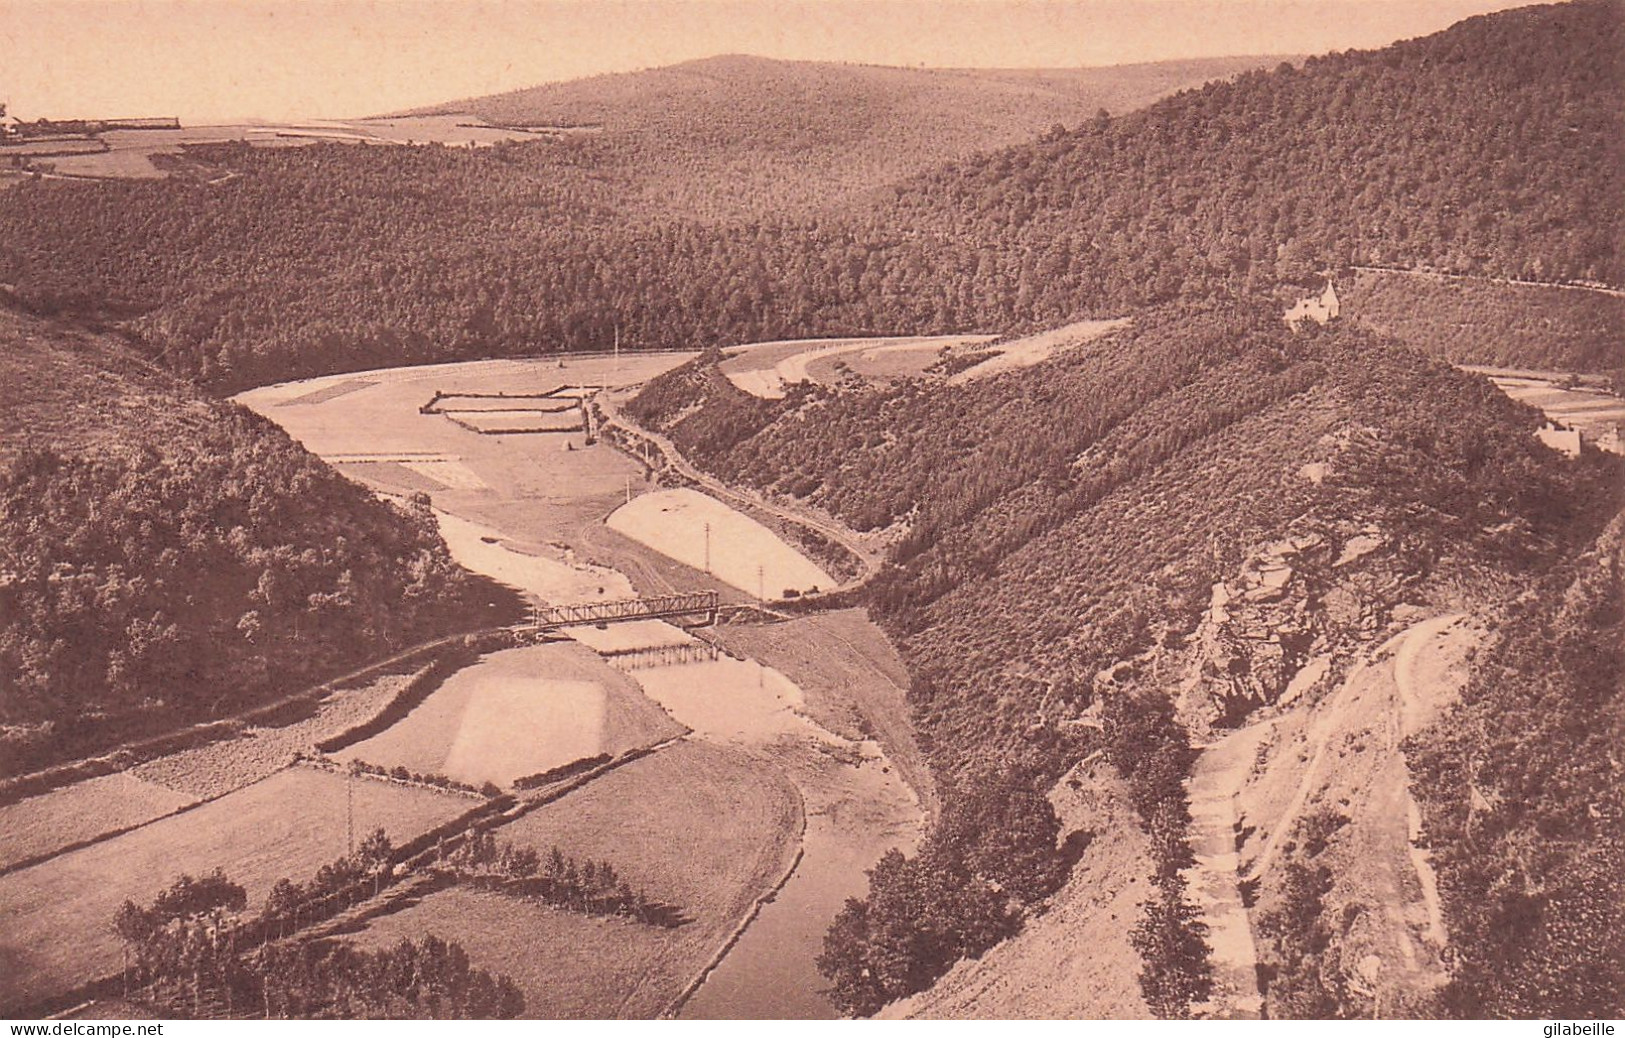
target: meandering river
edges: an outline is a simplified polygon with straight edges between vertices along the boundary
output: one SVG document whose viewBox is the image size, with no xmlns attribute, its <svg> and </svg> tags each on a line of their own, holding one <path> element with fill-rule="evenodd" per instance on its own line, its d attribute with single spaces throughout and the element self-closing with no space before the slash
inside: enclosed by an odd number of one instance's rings
<svg viewBox="0 0 1625 1038">
<path fill-rule="evenodd" d="M 847 899 L 864 893 L 867 871 L 889 847 L 914 848 L 924 818 L 917 798 L 875 741 L 853 741 L 814 722 L 801 689 L 781 673 L 754 660 L 724 655 L 712 660 L 628 671 L 628 675 L 696 739 L 726 744 L 782 772 L 800 791 L 806 820 L 797 864 L 778 891 L 762 891 L 765 899 L 680 1005 L 671 1007 L 680 1016 L 702 1018 L 804 1018 L 836 1016 L 815 965 L 826 929 Z M 504 389 L 559 377 L 554 369 L 491 364 L 394 370 L 376 381 L 347 375 L 343 394 L 322 390 L 325 380 L 245 394 L 243 400 L 345 470 L 390 493 L 419 488 L 423 463 L 403 476 L 399 458 L 373 457 L 374 451 L 395 451 L 408 461 L 457 465 L 468 477 L 428 490 L 438 511 L 442 533 L 458 563 L 544 602 L 565 603 L 627 597 L 635 585 L 618 568 L 586 564 L 570 550 L 583 523 L 599 529 L 620 494 L 635 501 L 630 466 L 607 446 L 562 452 L 549 436 L 479 436 L 416 410 L 431 391 L 458 387 L 461 381 L 501 377 Z M 792 549 L 764 531 L 726 544 L 701 544 L 710 562 L 747 575 L 733 582 L 753 594 L 768 571 L 783 585 L 817 578 L 778 574 Z M 573 631 L 578 641 L 599 652 L 682 642 L 694 637 L 676 625 L 652 621 Z M 644 541 L 658 548 L 661 538 L 640 529 Z"/>
</svg>

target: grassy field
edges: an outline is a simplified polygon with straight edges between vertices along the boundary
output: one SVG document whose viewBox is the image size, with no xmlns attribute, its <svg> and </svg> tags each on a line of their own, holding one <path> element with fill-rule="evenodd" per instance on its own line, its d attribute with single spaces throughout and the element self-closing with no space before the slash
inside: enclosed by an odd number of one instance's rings
<svg viewBox="0 0 1625 1038">
<path fill-rule="evenodd" d="M 122 772 L 87 780 L 0 808 L 0 868 L 9 868 L 17 863 L 86 840 L 168 814 L 194 802 L 196 798 Z"/>
<path fill-rule="evenodd" d="M 463 943 L 476 962 L 512 974 L 525 991 L 530 1017 L 652 1017 L 659 1014 L 706 965 L 757 898 L 781 875 L 794 852 L 791 837 L 800 828 L 800 799 L 776 769 L 737 752 L 686 741 L 608 774 L 578 792 L 496 831 L 498 836 L 545 851 L 556 845 L 573 856 L 609 861 L 635 887 L 682 910 L 690 921 L 674 929 L 658 929 L 610 919 L 591 919 L 563 911 L 462 891 L 439 893 L 405 912 L 373 921 L 360 940 L 380 944 L 429 930 Z"/>
<path fill-rule="evenodd" d="M 524 992 L 527 1017 L 541 1019 L 653 1017 L 674 994 L 675 977 L 668 975 L 666 964 L 684 962 L 682 930 L 661 930 L 614 918 L 591 917 L 479 891 L 454 888 L 436 893 L 404 912 L 375 919 L 352 941 L 363 948 L 383 948 L 430 933 L 461 943 L 475 965 L 509 974 Z"/>
<path fill-rule="evenodd" d="M 846 374 L 855 375 L 872 382 L 884 382 L 921 377 L 948 352 L 971 351 L 979 337 L 971 337 L 966 344 L 954 343 L 945 344 L 935 339 L 918 342 L 895 343 L 814 359 L 806 365 L 807 376 L 813 381 L 826 385 L 834 385 Z"/>
<path fill-rule="evenodd" d="M 384 675 L 364 687 L 333 692 L 317 705 L 312 715 L 279 727 L 250 727 L 237 736 L 142 763 L 131 770 L 90 779 L 0 808 L 0 868 L 164 816 L 199 800 L 216 798 L 262 780 L 287 766 L 293 754 L 380 711 L 408 676 Z"/>
<path fill-rule="evenodd" d="M 992 336 L 935 336 L 797 340 L 751 344 L 730 349 L 719 369 L 738 387 L 754 395 L 772 399 L 783 398 L 785 385 L 808 380 L 830 386 L 841 380 L 836 365 L 840 361 L 858 374 L 882 379 L 904 375 L 918 376 L 937 359 L 937 352 L 945 348 L 974 345 L 988 340 Z"/>
<path fill-rule="evenodd" d="M 303 146 L 322 142 L 391 144 L 434 143 L 468 147 L 490 146 L 501 141 L 540 139 L 550 136 L 484 125 L 476 116 L 458 115 L 351 121 L 319 121 L 296 124 L 264 124 L 189 126 L 174 130 L 113 130 L 98 135 L 108 149 L 100 152 L 100 143 L 90 142 L 100 153 L 42 159 L 59 173 L 72 176 L 126 179 L 158 178 L 166 175 L 166 169 L 153 162 L 153 156 L 179 156 L 187 146 L 242 140 L 256 147 Z M 79 142 L 38 142 L 35 150 L 63 150 Z"/>
<path fill-rule="evenodd" d="M 1599 387 L 1583 385 L 1569 385 L 1567 375 L 1545 376 L 1531 373 L 1519 374 L 1494 374 L 1486 371 L 1493 382 L 1511 398 L 1537 408 L 1551 420 L 1578 430 L 1589 443 L 1617 427 L 1625 426 L 1625 400 Z"/>
<path fill-rule="evenodd" d="M 633 682 L 578 645 L 551 644 L 502 651 L 456 673 L 402 720 L 380 734 L 342 750 L 342 756 L 388 767 L 403 766 L 416 773 L 439 773 L 476 785 L 489 781 L 505 786 L 515 779 L 600 753 L 614 754 L 659 742 L 681 732 L 681 728 L 641 693 Z"/>
<path fill-rule="evenodd" d="M 1019 339 L 996 347 L 989 359 L 955 374 L 948 381 L 956 385 L 1038 364 L 1060 351 L 1092 340 L 1128 325 L 1127 319 L 1112 320 L 1086 320 Z"/>
<path fill-rule="evenodd" d="M 396 493 L 427 490 L 440 508 L 499 528 L 508 536 L 545 545 L 584 523 L 595 523 L 623 501 L 629 480 L 635 489 L 644 486 L 644 469 L 608 446 L 583 447 L 581 434 L 486 436 L 457 426 L 445 415 L 418 413 L 435 393 L 549 393 L 565 385 L 628 385 L 642 382 L 687 360 L 692 354 L 627 354 L 619 358 L 574 356 L 560 359 L 504 360 L 436 365 L 334 376 L 258 388 L 235 399 L 278 423 L 310 450 L 340 465 L 342 471 Z M 426 472 L 410 456 L 416 454 L 434 455 Z M 326 396 L 328 388 L 352 386 L 340 395 Z M 575 451 L 562 450 L 564 439 L 575 440 Z M 455 476 L 445 464 L 457 464 Z M 342 463 L 346 456 L 360 463 Z"/>
<path fill-rule="evenodd" d="M 611 515 L 607 523 L 611 528 L 692 567 L 705 571 L 739 589 L 769 599 L 778 598 L 788 590 L 803 592 L 816 587 L 831 588 L 839 582 L 754 520 L 703 493 L 684 488 L 640 495 Z"/>
<path fill-rule="evenodd" d="M 287 766 L 294 753 L 309 750 L 314 744 L 377 715 L 410 678 L 406 675 L 383 675 L 364 687 L 335 692 L 320 701 L 313 716 L 278 727 L 255 727 L 245 730 L 239 738 L 224 740 L 150 761 L 131 770 L 136 777 L 197 798 L 215 798 L 267 778 Z"/>
<path fill-rule="evenodd" d="M 320 866 L 347 852 L 347 779 L 339 774 L 295 767 L 211 803 L 0 878 L 0 1014 L 119 969 L 121 948 L 109 925 L 114 912 L 125 898 L 148 900 L 181 873 L 203 874 L 218 866 L 248 890 L 251 909 L 278 878 L 308 879 Z M 471 806 L 466 798 L 372 781 L 353 782 L 354 829 L 358 837 L 381 826 L 397 844 L 453 818 Z"/>
</svg>

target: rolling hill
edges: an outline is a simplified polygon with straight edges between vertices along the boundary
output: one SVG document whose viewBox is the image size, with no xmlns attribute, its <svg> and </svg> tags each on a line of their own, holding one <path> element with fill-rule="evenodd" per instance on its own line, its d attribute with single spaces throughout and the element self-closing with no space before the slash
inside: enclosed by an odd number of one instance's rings
<svg viewBox="0 0 1625 1038">
<path fill-rule="evenodd" d="M 1165 96 L 1283 60 L 1263 57 L 1218 58 L 1064 70 L 919 69 L 777 60 L 733 54 L 632 73 L 605 75 L 433 106 L 413 115 L 469 113 L 499 126 L 578 128 L 557 146 L 590 157 L 596 169 L 630 180 L 638 208 L 696 219 L 721 219 L 830 209 L 843 200 L 946 162 L 1030 139 L 1059 125 L 1077 125 L 1103 109 L 1115 115 L 1142 107 Z"/>
<path fill-rule="evenodd" d="M 25 183 L 0 195 L 0 279 L 22 304 L 42 312 L 94 309 L 119 317 L 174 369 L 227 389 L 302 375 L 411 362 L 605 348 L 618 337 L 632 348 L 685 347 L 808 336 L 1032 330 L 1170 301 L 1272 296 L 1349 264 L 1431 269 L 1494 278 L 1625 283 L 1618 198 L 1625 195 L 1625 85 L 1617 66 L 1625 16 L 1608 0 L 1582 0 L 1470 19 L 1444 32 L 1376 51 L 1334 54 L 1185 92 L 1141 109 L 921 173 L 827 212 L 706 224 L 641 204 L 640 191 L 672 172 L 657 161 L 633 166 L 613 148 L 537 142 L 481 150 L 315 147 L 286 151 L 218 147 L 208 157 L 238 174 L 222 182 Z M 1525 338 L 1486 349 L 1502 363 L 1528 348 L 1552 366 L 1593 366 L 1608 350 L 1605 321 L 1582 321 L 1560 349 Z M 1483 360 L 1475 346 L 1407 324 L 1412 344 L 1457 360 Z M 829 114 L 806 98 L 782 116 L 787 125 Z M 704 193 L 715 178 L 694 173 L 693 190 Z"/>
</svg>

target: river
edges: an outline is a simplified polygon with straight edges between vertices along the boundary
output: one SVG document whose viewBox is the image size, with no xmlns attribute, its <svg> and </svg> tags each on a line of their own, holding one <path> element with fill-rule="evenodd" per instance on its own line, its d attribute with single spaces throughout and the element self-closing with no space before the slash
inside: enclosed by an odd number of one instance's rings
<svg viewBox="0 0 1625 1038">
<path fill-rule="evenodd" d="M 647 695 L 694 733 L 690 736 L 749 750 L 782 766 L 801 794 L 806 818 L 801 857 L 786 883 L 764 905 L 679 1010 L 683 1018 L 716 1019 L 832 1018 L 838 1015 L 815 968 L 824 933 L 848 897 L 863 896 L 866 872 L 889 847 L 914 849 L 923 817 L 915 794 L 899 777 L 877 742 L 849 740 L 824 729 L 806 715 L 803 692 L 784 675 L 753 660 L 723 656 L 717 660 L 636 670 L 629 673 Z M 582 588 L 581 575 L 558 563 L 538 565 L 535 559 L 491 542 L 495 531 L 448 516 L 441 524 L 455 558 L 470 569 L 510 582 L 545 600 L 560 601 L 560 591 Z M 566 631 L 591 649 L 606 650 L 669 645 L 693 640 L 685 630 L 663 621 L 636 621 L 604 628 L 588 627 Z M 589 585 L 621 587 L 622 575 L 596 567 Z"/>
<path fill-rule="evenodd" d="M 321 380 L 254 391 L 239 398 L 352 476 L 391 494 L 426 488 L 434 502 L 443 535 L 458 563 L 544 602 L 558 604 L 629 597 L 635 586 L 620 566 L 647 571 L 646 560 L 616 554 L 602 519 L 618 506 L 654 490 L 631 461 L 604 445 L 580 449 L 553 436 L 480 436 L 418 410 L 434 391 L 542 390 L 562 379 L 614 384 L 647 378 L 654 371 L 599 360 L 577 363 L 564 375 L 552 365 L 511 362 L 440 366 Z M 836 1016 L 815 966 L 825 930 L 847 898 L 863 894 L 868 870 L 889 847 L 914 848 L 924 818 L 918 800 L 876 741 L 848 739 L 815 723 L 801 688 L 781 673 L 754 660 L 724 655 L 718 659 L 626 671 L 648 697 L 693 732 L 686 738 L 728 745 L 783 773 L 801 794 L 806 821 L 799 860 L 778 891 L 763 891 L 764 901 L 689 990 L 676 1015 L 703 1018 L 820 1018 Z M 772 575 L 771 588 L 808 585 L 824 576 L 785 572 L 787 544 L 758 536 L 711 544 L 710 564 L 751 595 Z M 577 641 L 596 651 L 685 642 L 694 636 L 675 625 L 655 621 L 573 631 Z"/>
</svg>

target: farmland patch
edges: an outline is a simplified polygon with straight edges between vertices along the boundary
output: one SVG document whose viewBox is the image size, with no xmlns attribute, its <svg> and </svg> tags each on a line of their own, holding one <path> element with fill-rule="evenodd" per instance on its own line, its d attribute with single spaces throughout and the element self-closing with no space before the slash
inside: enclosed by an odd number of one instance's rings
<svg viewBox="0 0 1625 1038">
<path fill-rule="evenodd" d="M 606 522 L 613 529 L 695 569 L 702 570 L 747 593 L 775 599 L 788 590 L 805 592 L 813 588 L 834 588 L 839 582 L 784 542 L 763 525 L 707 495 L 686 488 L 643 494 L 615 511 Z"/>
<path fill-rule="evenodd" d="M 513 927 L 507 948 L 510 956 L 539 947 L 570 947 L 584 962 L 560 967 L 559 992 L 576 992 L 568 1005 L 535 1003 L 531 1012 L 640 1017 L 657 1016 L 700 972 L 761 895 L 780 879 L 794 856 L 802 821 L 799 796 L 777 766 L 737 751 L 687 740 L 603 776 L 578 792 L 503 827 L 507 838 L 545 852 L 555 845 L 576 857 L 610 860 L 630 885 L 683 910 L 691 922 L 672 930 L 628 926 L 609 920 L 586 921 L 559 911 L 536 927 Z"/>
<path fill-rule="evenodd" d="M 0 869 L 8 869 L 19 863 L 166 815 L 196 801 L 197 797 L 121 772 L 90 779 L 0 808 Z"/>
<path fill-rule="evenodd" d="M 498 652 L 452 676 L 402 720 L 382 733 L 343 749 L 342 757 L 423 774 L 441 773 L 464 783 L 510 785 L 514 780 L 600 753 L 614 754 L 661 741 L 682 730 L 626 680 L 575 645 L 542 645 Z"/>
<path fill-rule="evenodd" d="M 315 743 L 348 729 L 378 714 L 411 679 L 408 675 L 391 674 L 380 677 L 363 687 L 333 692 L 317 705 L 314 715 L 280 727 L 251 727 L 237 738 L 211 743 L 150 761 L 135 768 L 132 773 L 142 779 L 200 799 L 213 799 L 267 778 L 288 765 L 295 753 L 308 751 Z"/>
<path fill-rule="evenodd" d="M 950 384 L 957 385 L 1009 371 L 1031 366 L 1048 359 L 1059 351 L 1089 342 L 1128 325 L 1128 318 L 1112 320 L 1087 320 L 1046 331 L 1001 345 L 990 358 L 949 378 Z"/>
<path fill-rule="evenodd" d="M 280 401 L 276 406 L 312 405 L 322 403 L 377 384 L 375 381 L 360 379 L 345 379 L 345 380 L 325 385 L 305 393 Z"/>
<path fill-rule="evenodd" d="M 465 799 L 386 783 L 349 780 L 344 776 L 310 768 L 293 768 L 208 804 L 0 878 L 0 1013 L 119 970 L 121 949 L 108 921 L 125 898 L 148 901 L 180 872 L 202 874 L 218 866 L 247 890 L 251 910 L 277 879 L 307 877 L 321 865 L 346 853 L 349 832 L 363 834 L 381 826 L 397 846 L 468 809 Z"/>
</svg>

